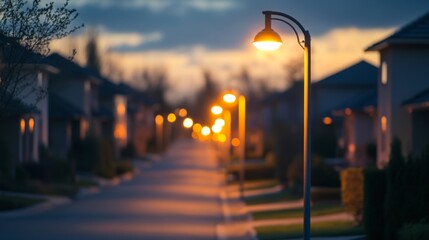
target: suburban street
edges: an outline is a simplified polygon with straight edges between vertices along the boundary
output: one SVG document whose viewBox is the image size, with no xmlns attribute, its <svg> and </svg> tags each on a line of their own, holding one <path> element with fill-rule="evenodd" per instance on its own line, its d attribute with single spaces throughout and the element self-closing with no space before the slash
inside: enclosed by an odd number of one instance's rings
<svg viewBox="0 0 429 240">
<path fill-rule="evenodd" d="M 6 219 L 0 219 L 0 239 L 87 239 L 187 239 L 216 239 L 216 224 L 222 221 L 222 215 L 219 197 L 219 192 L 222 185 L 222 174 L 217 170 L 216 155 L 208 143 L 203 143 L 190 140 L 180 140 L 171 146 L 166 155 L 149 167 L 145 164 L 138 164 L 141 172 L 128 182 L 123 182 L 118 186 L 105 187 L 97 194 L 83 196 L 69 204 L 37 214 L 30 216 Z"/>
</svg>

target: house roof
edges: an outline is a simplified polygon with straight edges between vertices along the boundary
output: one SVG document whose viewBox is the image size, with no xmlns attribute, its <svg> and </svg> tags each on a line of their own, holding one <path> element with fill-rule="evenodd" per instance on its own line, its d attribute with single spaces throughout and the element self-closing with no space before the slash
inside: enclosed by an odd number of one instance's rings
<svg viewBox="0 0 429 240">
<path fill-rule="evenodd" d="M 84 111 L 81 109 L 73 105 L 66 100 L 55 94 L 51 93 L 50 92 L 49 99 L 49 117 L 55 119 L 75 119 L 84 116 Z"/>
<path fill-rule="evenodd" d="M 362 61 L 350 66 L 319 81 L 313 84 L 314 87 L 354 87 L 352 88 L 359 87 L 367 87 L 376 86 L 377 82 L 378 72 L 378 68 L 371 64 L 365 61 Z"/>
<path fill-rule="evenodd" d="M 99 90 L 101 95 L 109 96 L 114 95 L 127 95 L 127 91 L 119 87 L 119 85 L 113 82 L 107 78 L 101 75 L 99 72 L 89 68 L 85 68 L 85 71 L 92 76 L 100 80 L 101 84 Z"/>
<path fill-rule="evenodd" d="M 286 89 L 285 91 L 271 94 L 264 98 L 262 102 L 265 104 L 269 104 L 284 100 L 288 100 L 297 96 L 297 94 L 302 95 L 303 89 L 303 81 L 295 81 L 290 88 Z"/>
<path fill-rule="evenodd" d="M 338 106 L 333 109 L 333 112 L 344 111 L 345 109 L 358 110 L 365 110 L 365 109 L 377 107 L 377 91 L 375 90 L 371 90 L 369 91 L 338 105 Z"/>
<path fill-rule="evenodd" d="M 380 41 L 375 43 L 367 48 L 365 51 L 379 51 L 389 46 L 394 45 L 410 45 L 408 44 L 417 45 L 429 45 L 429 11 L 426 14 L 406 25 L 388 37 Z"/>
<path fill-rule="evenodd" d="M 110 109 L 101 105 L 98 108 L 98 109 L 92 111 L 93 116 L 97 118 L 112 119 L 114 119 L 115 115 L 111 108 Z"/>
<path fill-rule="evenodd" d="M 87 69 L 84 68 L 69 59 L 66 58 L 57 53 L 54 53 L 46 57 L 44 61 L 49 64 L 59 69 L 60 69 L 59 75 L 64 77 L 73 78 L 77 80 L 89 80 L 94 83 L 99 84 L 101 81 L 90 74 Z"/>
<path fill-rule="evenodd" d="M 429 107 L 429 88 L 422 91 L 408 99 L 403 102 L 403 105 L 413 108 L 428 107 Z"/>
<path fill-rule="evenodd" d="M 19 117 L 26 114 L 36 114 L 40 113 L 40 111 L 36 106 L 27 104 L 22 101 L 22 100 L 15 98 L 13 98 L 8 104 L 6 108 L 5 109 L 6 117 Z"/>
<path fill-rule="evenodd" d="M 127 84 L 122 82 L 118 84 L 118 87 L 122 89 L 123 91 L 127 92 L 127 95 L 131 95 L 130 96 L 137 101 L 142 102 L 146 105 L 149 106 L 155 105 L 155 101 L 149 97 L 142 91 L 136 89 Z"/>
</svg>

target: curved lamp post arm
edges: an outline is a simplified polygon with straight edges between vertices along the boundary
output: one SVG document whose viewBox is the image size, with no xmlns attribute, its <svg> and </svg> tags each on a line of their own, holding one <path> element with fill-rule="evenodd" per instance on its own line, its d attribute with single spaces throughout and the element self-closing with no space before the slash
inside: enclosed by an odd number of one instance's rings
<svg viewBox="0 0 429 240">
<path fill-rule="evenodd" d="M 302 48 L 306 47 L 310 47 L 311 41 L 311 37 L 309 31 L 304 28 L 301 23 L 291 16 L 287 14 L 281 12 L 271 11 L 262 11 L 265 16 L 265 26 L 271 28 L 271 20 L 274 20 L 283 22 L 291 27 L 295 34 L 297 38 L 298 43 Z M 284 19 L 272 17 L 273 16 L 279 16 L 291 21 L 299 28 L 304 36 L 304 41 L 300 41 L 299 35 L 297 31 L 293 25 Z M 304 46 L 301 44 L 304 43 Z"/>
</svg>

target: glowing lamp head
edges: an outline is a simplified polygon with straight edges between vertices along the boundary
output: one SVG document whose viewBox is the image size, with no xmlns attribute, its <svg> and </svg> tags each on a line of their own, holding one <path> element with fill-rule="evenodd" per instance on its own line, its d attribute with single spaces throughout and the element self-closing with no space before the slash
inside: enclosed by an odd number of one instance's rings
<svg viewBox="0 0 429 240">
<path fill-rule="evenodd" d="M 218 115 L 222 113 L 223 112 L 223 108 L 219 106 L 215 105 L 217 106 L 213 106 L 211 109 L 211 111 L 214 115 Z"/>
<path fill-rule="evenodd" d="M 181 108 L 179 111 L 179 116 L 182 117 L 186 117 L 188 113 L 186 109 L 185 108 Z"/>
<path fill-rule="evenodd" d="M 256 35 L 254 39 L 253 44 L 257 49 L 265 51 L 275 51 L 275 50 L 279 49 L 282 44 L 282 40 L 279 34 L 269 27 L 266 27 Z"/>
<path fill-rule="evenodd" d="M 223 101 L 227 103 L 233 103 L 235 102 L 237 97 L 233 94 L 232 93 L 228 93 L 224 95 L 223 96 Z"/>
<path fill-rule="evenodd" d="M 158 125 L 162 125 L 164 121 L 163 116 L 161 115 L 157 115 L 155 118 L 155 123 Z"/>
<path fill-rule="evenodd" d="M 210 135 L 211 131 L 209 127 L 208 126 L 204 126 L 201 131 L 201 132 L 203 136 L 207 136 Z"/>
<path fill-rule="evenodd" d="M 216 133 L 220 133 L 222 130 L 222 126 L 214 124 L 211 129 L 212 131 L 212 132 Z"/>
<path fill-rule="evenodd" d="M 176 121 L 176 115 L 173 113 L 169 113 L 171 114 L 168 114 L 167 118 L 168 122 L 173 123 Z"/>
<path fill-rule="evenodd" d="M 185 118 L 183 122 L 183 126 L 186 128 L 191 128 L 193 125 L 193 120 L 190 118 Z"/>
<path fill-rule="evenodd" d="M 219 118 L 215 120 L 215 125 L 218 125 L 222 127 L 225 126 L 225 120 L 221 118 Z"/>
</svg>

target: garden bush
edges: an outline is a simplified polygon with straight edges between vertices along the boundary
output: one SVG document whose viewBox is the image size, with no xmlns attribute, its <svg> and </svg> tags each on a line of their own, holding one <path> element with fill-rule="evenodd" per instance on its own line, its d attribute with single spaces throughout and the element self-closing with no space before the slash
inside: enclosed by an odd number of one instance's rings
<svg viewBox="0 0 429 240">
<path fill-rule="evenodd" d="M 412 224 L 407 224 L 403 226 L 399 232 L 399 240 L 425 240 L 429 239 L 429 222 L 427 221 L 420 221 L 420 222 Z"/>
<path fill-rule="evenodd" d="M 357 225 L 362 222 L 363 200 L 363 184 L 364 178 L 363 173 L 363 169 L 359 168 L 349 168 L 341 171 L 341 189 L 342 195 L 341 199 L 346 211 L 352 215 Z"/>
<path fill-rule="evenodd" d="M 386 174 L 385 170 L 371 169 L 365 169 L 364 174 L 364 206 L 363 213 L 364 223 L 366 234 L 367 240 L 379 240 L 384 238 L 384 205 L 386 190 Z"/>
</svg>

